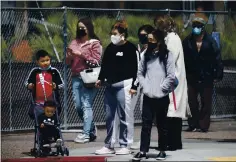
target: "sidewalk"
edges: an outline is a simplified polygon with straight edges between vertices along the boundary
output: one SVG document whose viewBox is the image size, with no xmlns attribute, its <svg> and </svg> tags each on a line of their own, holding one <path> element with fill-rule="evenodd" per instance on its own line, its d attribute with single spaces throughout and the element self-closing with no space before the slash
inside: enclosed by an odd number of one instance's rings
<svg viewBox="0 0 236 162">
<path fill-rule="evenodd" d="M 212 122 L 210 130 L 208 133 L 190 132 L 183 132 L 183 145 L 184 149 L 179 151 L 171 152 L 167 152 L 168 157 L 167 158 L 168 161 L 190 160 L 192 161 L 209 160 L 213 158 L 216 161 L 225 157 L 229 160 L 230 158 L 236 160 L 236 121 L 231 119 L 229 120 L 220 121 L 216 122 Z M 2 147 L 1 152 L 2 158 L 12 158 L 27 157 L 27 154 L 33 146 L 34 133 L 23 133 L 21 134 L 14 134 L 2 135 Z M 64 138 L 66 146 L 70 149 L 70 156 L 79 156 L 94 155 L 95 150 L 100 149 L 104 144 L 103 142 L 106 135 L 106 129 L 98 129 L 98 137 L 96 142 L 92 142 L 87 144 L 77 144 L 73 142 L 74 138 L 76 137 L 76 133 L 63 133 Z M 112 155 L 112 157 L 108 158 L 108 161 L 128 161 L 133 155 L 118 156 Z M 156 128 L 152 128 L 152 140 L 151 146 L 157 146 L 157 135 Z M 140 135 L 141 126 L 135 126 L 135 135 L 134 140 L 138 142 Z M 152 149 L 150 151 L 151 155 L 159 153 Z M 149 159 L 146 161 L 152 161 L 155 159 Z M 136 153 L 139 150 L 135 150 Z M 182 128 L 185 129 L 186 127 Z"/>
</svg>

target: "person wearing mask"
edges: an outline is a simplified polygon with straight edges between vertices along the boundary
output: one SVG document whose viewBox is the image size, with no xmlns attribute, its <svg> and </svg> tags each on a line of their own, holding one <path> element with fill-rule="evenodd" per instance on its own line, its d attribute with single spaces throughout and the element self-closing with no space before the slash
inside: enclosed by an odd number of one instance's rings
<svg viewBox="0 0 236 162">
<path fill-rule="evenodd" d="M 184 57 L 185 61 L 186 72 L 188 87 L 188 92 L 189 104 L 191 111 L 192 117 L 188 118 L 188 122 L 189 128 L 185 131 L 195 131 L 208 132 L 210 125 L 210 120 L 212 104 L 213 84 L 223 79 L 223 67 L 220 50 L 217 45 L 216 41 L 205 31 L 205 27 L 207 23 L 207 18 L 204 14 L 200 13 L 196 13 L 194 18 L 192 22 L 192 33 L 185 38 L 183 42 Z M 201 107 L 199 111 L 199 107 L 198 94 L 200 94 L 201 102 Z"/>
<path fill-rule="evenodd" d="M 175 82 L 175 67 L 174 63 L 173 54 L 169 52 L 166 45 L 164 41 L 164 33 L 159 30 L 155 30 L 153 33 L 148 35 L 148 47 L 144 55 L 141 59 L 139 66 L 137 75 L 141 88 L 143 88 L 143 97 L 142 120 L 141 140 L 140 151 L 133 158 L 133 160 L 140 160 L 147 157 L 147 152 L 149 151 L 151 131 L 153 122 L 153 117 L 156 116 L 156 124 L 158 131 L 158 141 L 160 148 L 160 152 L 155 159 L 159 160 L 163 160 L 166 158 L 167 134 L 167 114 L 169 103 L 169 93 L 172 89 Z"/>
<path fill-rule="evenodd" d="M 79 116 L 83 122 L 83 132 L 78 135 L 73 142 L 81 143 L 85 143 L 96 140 L 97 135 L 97 131 L 93 121 L 93 111 L 92 107 L 95 96 L 96 96 L 97 90 L 95 87 L 86 88 L 80 76 L 80 72 L 88 68 L 92 68 L 98 66 L 101 58 L 102 51 L 102 47 L 98 37 L 94 34 L 94 27 L 91 20 L 86 17 L 79 20 L 77 24 L 76 39 L 72 40 L 72 41 L 67 49 L 66 63 L 70 66 L 72 74 L 72 89 L 74 98 L 75 106 Z"/>
<path fill-rule="evenodd" d="M 173 56 L 175 64 L 175 75 L 178 79 L 179 83 L 174 92 L 169 94 L 170 102 L 167 115 L 168 127 L 168 148 L 166 149 L 173 151 L 178 149 L 182 149 L 182 119 L 187 117 L 185 112 L 189 112 L 189 108 L 188 111 L 187 111 L 188 105 L 187 84 L 185 66 L 182 42 L 180 38 L 176 32 L 175 26 L 176 26 L 174 21 L 170 16 L 166 15 L 157 19 L 156 18 L 155 24 L 158 29 L 164 32 L 165 36 L 165 42 L 169 51 L 173 54 Z"/>
<path fill-rule="evenodd" d="M 140 45 L 139 43 L 138 45 L 138 49 L 140 53 L 140 56 L 141 58 L 145 56 L 144 55 L 147 49 L 148 43 L 148 34 L 152 33 L 154 30 L 153 26 L 152 26 L 148 24 L 144 24 L 146 25 L 142 25 L 138 30 L 138 36 Z M 143 96 L 142 89 L 138 88 L 139 90 L 138 89 L 138 94 L 140 94 L 140 102 L 139 104 L 141 112 L 142 112 Z M 140 147 L 140 141 L 139 141 L 135 143 L 134 142 L 131 146 L 131 149 L 139 149 Z M 137 103 L 137 101 L 137 100 L 133 102 L 136 103 Z M 137 97 L 135 98 L 137 99 Z"/>
<path fill-rule="evenodd" d="M 106 123 L 107 135 L 105 139 L 105 146 L 98 150 L 96 150 L 95 154 L 111 154 L 115 153 L 118 155 L 122 155 L 129 154 L 130 150 L 128 144 L 128 139 L 133 139 L 134 123 L 134 110 L 132 104 L 132 100 L 133 96 L 137 93 L 137 89 L 138 83 L 136 79 L 137 75 L 138 63 L 137 49 L 136 49 L 135 45 L 128 41 L 127 42 L 128 30 L 128 26 L 126 22 L 122 20 L 123 21 L 118 21 L 112 26 L 111 33 L 111 42 L 105 50 L 101 66 L 101 70 L 99 75 L 98 80 L 95 85 L 99 88 L 102 84 L 106 86 L 105 93 L 104 102 L 106 114 Z M 112 138 L 114 123 L 114 119 L 117 111 L 119 118 L 120 122 L 119 143 L 121 148 L 115 152 L 112 142 Z"/>
</svg>

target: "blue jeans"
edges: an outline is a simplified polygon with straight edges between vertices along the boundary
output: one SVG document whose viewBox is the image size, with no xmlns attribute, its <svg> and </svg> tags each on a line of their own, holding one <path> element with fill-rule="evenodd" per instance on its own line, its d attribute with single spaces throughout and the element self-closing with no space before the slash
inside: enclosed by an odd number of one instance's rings
<svg viewBox="0 0 236 162">
<path fill-rule="evenodd" d="M 98 90 L 95 88 L 86 88 L 83 84 L 83 82 L 81 78 L 77 76 L 73 76 L 72 79 L 72 89 L 74 97 L 75 106 L 79 116 L 84 123 L 83 126 L 83 133 L 85 134 L 85 138 L 89 138 L 90 136 L 95 135 L 95 126 L 93 120 L 93 112 L 92 108 L 93 102 Z"/>
</svg>

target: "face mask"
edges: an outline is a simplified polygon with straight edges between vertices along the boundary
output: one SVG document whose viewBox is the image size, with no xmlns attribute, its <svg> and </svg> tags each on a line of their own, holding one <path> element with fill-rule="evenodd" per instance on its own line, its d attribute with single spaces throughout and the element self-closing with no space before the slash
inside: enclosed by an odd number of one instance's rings
<svg viewBox="0 0 236 162">
<path fill-rule="evenodd" d="M 148 46 L 147 51 L 153 52 L 152 51 L 157 47 L 157 43 L 154 43 L 148 42 Z"/>
<path fill-rule="evenodd" d="M 40 68 L 41 70 L 45 70 L 46 71 L 50 69 L 51 68 L 51 64 L 49 67 L 45 68 Z"/>
<path fill-rule="evenodd" d="M 81 38 L 87 35 L 87 34 L 84 28 L 79 28 L 79 31 L 78 29 L 77 34 L 78 38 Z"/>
<path fill-rule="evenodd" d="M 111 35 L 111 42 L 115 45 L 119 44 L 121 41 L 122 40 L 123 40 L 120 36 L 116 35 Z"/>
<path fill-rule="evenodd" d="M 202 31 L 202 28 L 195 27 L 192 29 L 192 33 L 195 35 L 200 35 Z"/>
<path fill-rule="evenodd" d="M 139 42 L 142 44 L 148 44 L 148 39 L 146 34 L 140 34 L 139 37 Z"/>
</svg>

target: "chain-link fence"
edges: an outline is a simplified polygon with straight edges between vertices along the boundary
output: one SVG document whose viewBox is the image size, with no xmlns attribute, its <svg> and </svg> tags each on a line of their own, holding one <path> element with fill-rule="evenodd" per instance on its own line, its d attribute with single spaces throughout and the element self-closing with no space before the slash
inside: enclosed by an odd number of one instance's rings
<svg viewBox="0 0 236 162">
<path fill-rule="evenodd" d="M 63 107 L 63 112 L 61 115 L 62 126 L 66 128 L 74 126 L 78 126 L 82 124 L 74 107 L 71 85 L 71 73 L 64 62 L 65 51 L 68 44 L 75 38 L 78 19 L 82 17 L 87 16 L 91 18 L 94 24 L 95 32 L 102 42 L 103 50 L 110 42 L 110 30 L 113 23 L 118 19 L 125 19 L 128 24 L 128 40 L 137 45 L 138 41 L 137 33 L 140 26 L 146 24 L 153 24 L 154 17 L 170 14 L 175 20 L 177 24 L 177 29 L 180 36 L 183 40 L 191 31 L 191 19 L 194 13 L 190 11 L 156 10 L 133 10 L 89 9 L 72 8 L 48 9 L 24 9 L 18 8 L 10 9 L 3 8 L 1 18 L 2 22 L 1 39 L 1 117 L 1 131 L 22 130 L 33 129 L 33 121 L 30 120 L 27 114 L 31 100 L 31 95 L 24 86 L 24 82 L 31 69 L 36 66 L 34 56 L 36 50 L 43 49 L 49 52 L 52 58 L 52 65 L 59 69 L 64 79 L 66 85 L 64 90 L 61 90 L 61 103 Z M 220 32 L 221 42 L 222 56 L 224 60 L 236 60 L 236 13 L 220 12 L 205 12 L 209 19 L 206 29 L 209 32 L 215 31 Z M 234 61 L 234 66 L 226 66 L 224 78 L 222 82 L 216 84 L 214 88 L 212 117 L 228 117 L 236 115 L 236 66 Z M 97 124 L 101 125 L 105 124 L 105 112 L 103 108 L 103 98 L 104 88 L 102 88 L 97 95 L 94 104 L 94 119 Z M 138 101 L 135 111 L 135 122 L 141 122 L 141 117 Z"/>
</svg>

